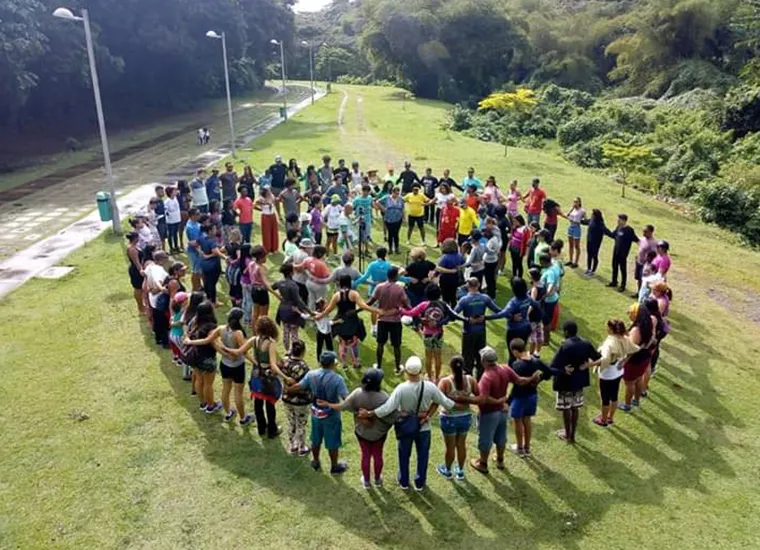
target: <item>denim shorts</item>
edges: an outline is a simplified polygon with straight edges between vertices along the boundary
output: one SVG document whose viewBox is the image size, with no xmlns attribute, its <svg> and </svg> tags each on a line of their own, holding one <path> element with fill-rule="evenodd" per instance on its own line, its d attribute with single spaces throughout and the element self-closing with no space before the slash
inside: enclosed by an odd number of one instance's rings
<svg viewBox="0 0 760 550">
<path fill-rule="evenodd" d="M 317 418 L 312 415 L 311 422 L 311 441 L 313 446 L 320 446 L 324 440 L 325 449 L 332 450 L 338 450 L 342 445 L 342 423 L 340 413 L 335 413 L 325 418 Z"/>
<path fill-rule="evenodd" d="M 514 419 L 517 418 L 530 417 L 535 416 L 537 409 L 538 394 L 534 394 L 524 397 L 520 397 L 513 399 L 510 405 L 510 417 Z"/>
<path fill-rule="evenodd" d="M 497 411 L 488 413 L 481 413 L 479 419 L 479 431 L 478 448 L 481 453 L 489 452 L 494 444 L 498 447 L 502 447 L 506 445 L 507 439 L 507 415 L 506 411 Z"/>
<path fill-rule="evenodd" d="M 567 233 L 568 237 L 576 240 L 580 240 L 582 235 L 581 225 L 579 224 L 571 223 L 568 228 Z"/>
<path fill-rule="evenodd" d="M 444 436 L 460 435 L 468 433 L 472 422 L 472 414 L 465 414 L 467 415 L 453 416 L 440 416 L 440 428 Z"/>
</svg>

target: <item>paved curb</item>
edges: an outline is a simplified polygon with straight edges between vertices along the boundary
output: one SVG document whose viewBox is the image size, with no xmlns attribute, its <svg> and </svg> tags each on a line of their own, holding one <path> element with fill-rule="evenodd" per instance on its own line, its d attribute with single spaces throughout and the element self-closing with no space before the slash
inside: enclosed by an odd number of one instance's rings
<svg viewBox="0 0 760 550">
<path fill-rule="evenodd" d="M 46 269 L 55 265 L 71 253 L 94 239 L 112 225 L 110 222 L 101 222 L 96 209 L 90 214 L 53 235 L 21 251 L 0 263 L 0 298 L 6 296 L 30 279 Z M 213 151 L 202 154 L 180 169 L 182 174 L 176 169 L 166 175 L 166 181 L 172 181 L 191 174 L 200 167 L 207 167 L 216 163 L 231 153 L 230 145 L 223 145 Z M 155 182 L 151 182 L 117 199 L 123 219 L 143 208 L 154 194 Z M 247 131 L 236 139 L 236 146 L 242 147 L 284 122 L 274 113 L 268 119 Z M 287 108 L 289 116 L 299 112 L 311 104 L 311 97 Z M 325 96 L 325 91 L 318 91 L 315 95 L 315 101 Z"/>
</svg>

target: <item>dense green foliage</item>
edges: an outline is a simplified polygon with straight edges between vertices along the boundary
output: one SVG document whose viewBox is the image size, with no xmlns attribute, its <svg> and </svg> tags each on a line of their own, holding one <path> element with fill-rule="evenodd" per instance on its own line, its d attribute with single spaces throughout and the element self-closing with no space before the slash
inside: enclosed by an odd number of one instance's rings
<svg viewBox="0 0 760 550">
<path fill-rule="evenodd" d="M 267 74 L 267 64 L 277 60 L 273 46 L 269 42 L 272 37 L 292 42 L 293 16 L 286 2 L 279 0 L 92 0 L 88 2 L 62 3 L 73 9 L 86 6 L 90 11 L 104 102 L 111 120 L 126 119 L 144 111 L 167 111 L 187 106 L 200 99 L 222 95 L 224 89 L 221 45 L 206 38 L 205 33 L 211 29 L 227 34 L 232 88 L 235 93 L 251 90 L 261 86 Z M 83 28 L 80 24 L 53 18 L 52 11 L 62 4 L 57 0 L 0 0 L 0 125 L 12 131 L 55 123 L 73 125 L 92 116 L 93 109 L 80 107 L 92 102 Z"/>
</svg>

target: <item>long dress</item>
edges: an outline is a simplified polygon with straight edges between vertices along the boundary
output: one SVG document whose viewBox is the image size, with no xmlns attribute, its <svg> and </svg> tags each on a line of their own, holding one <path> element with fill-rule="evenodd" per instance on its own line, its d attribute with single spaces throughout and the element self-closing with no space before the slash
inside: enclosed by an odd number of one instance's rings
<svg viewBox="0 0 760 550">
<path fill-rule="evenodd" d="M 262 209 L 261 220 L 262 245 L 267 253 L 274 253 L 278 251 L 279 247 L 279 237 L 278 232 L 277 217 L 274 211 L 274 204 L 268 201 L 261 204 Z"/>
</svg>

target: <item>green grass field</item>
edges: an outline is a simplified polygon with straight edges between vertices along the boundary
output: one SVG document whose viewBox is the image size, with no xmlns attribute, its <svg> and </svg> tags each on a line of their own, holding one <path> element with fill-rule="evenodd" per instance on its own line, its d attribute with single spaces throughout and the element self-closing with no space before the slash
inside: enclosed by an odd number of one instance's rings
<svg viewBox="0 0 760 550">
<path fill-rule="evenodd" d="M 201 414 L 168 354 L 156 350 L 145 323 L 137 317 L 127 277 L 123 243 L 107 235 L 84 247 L 67 261 L 77 270 L 60 281 L 33 280 L 0 303 L 0 355 L 4 372 L 0 382 L 0 547 L 5 548 L 399 548 L 467 548 L 478 542 L 510 548 L 760 548 L 757 526 L 760 422 L 753 401 L 760 392 L 759 356 L 760 255 L 737 244 L 728 233 L 692 221 L 651 198 L 634 192 L 621 200 L 618 186 L 540 151 L 511 149 L 506 159 L 500 146 L 471 140 L 439 130 L 447 106 L 428 101 L 401 102 L 390 88 L 339 87 L 335 92 L 253 144 L 252 164 L 263 168 L 277 152 L 316 165 L 321 154 L 360 160 L 364 169 L 412 161 L 420 173 L 428 164 L 438 173 L 447 166 L 460 179 L 469 164 L 503 182 L 516 177 L 526 188 L 529 178 L 539 174 L 550 196 L 565 204 L 580 194 L 587 208 L 601 207 L 610 222 L 624 210 L 635 227 L 653 222 L 659 236 L 669 239 L 674 259 L 672 333 L 663 345 L 660 371 L 642 408 L 629 416 L 619 413 L 615 427 L 605 430 L 591 424 L 600 400 L 589 388 L 575 448 L 553 437 L 560 423 L 549 384 L 542 384 L 531 461 L 508 457 L 507 470 L 485 477 L 468 470 L 466 483 L 445 482 L 432 469 L 443 457 L 443 443 L 435 421 L 429 486 L 424 493 L 404 493 L 391 483 L 397 471 L 393 435 L 386 446 L 386 489 L 366 491 L 359 488 L 358 446 L 352 434 L 353 419 L 344 415 L 344 455 L 352 469 L 341 479 L 311 472 L 307 460 L 288 456 L 283 440 L 267 441 L 248 431 Z M 605 288 L 611 243 L 604 244 L 600 277 L 587 280 L 568 270 L 563 286 L 563 318 L 576 318 L 584 336 L 600 344 L 608 317 L 623 317 L 630 300 Z M 505 354 L 504 322 L 489 326 L 489 343 Z M 462 326 L 447 327 L 445 359 L 458 350 Z M 404 332 L 404 356 L 423 353 L 420 336 Z M 365 365 L 372 364 L 375 342 L 370 338 L 361 346 Z M 497 303 L 509 299 L 506 276 L 501 278 Z M 314 357 L 312 334 L 307 334 L 308 358 Z M 386 371 L 388 390 L 399 380 Z M 358 376 L 351 371 L 348 384 L 355 387 Z M 268 265 L 274 277 L 279 258 Z"/>
</svg>

